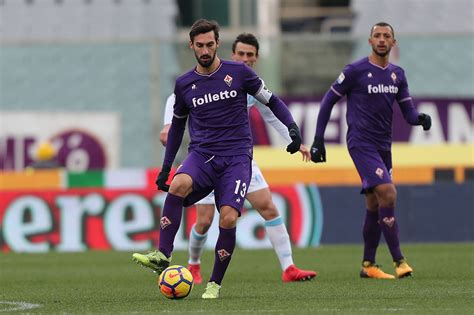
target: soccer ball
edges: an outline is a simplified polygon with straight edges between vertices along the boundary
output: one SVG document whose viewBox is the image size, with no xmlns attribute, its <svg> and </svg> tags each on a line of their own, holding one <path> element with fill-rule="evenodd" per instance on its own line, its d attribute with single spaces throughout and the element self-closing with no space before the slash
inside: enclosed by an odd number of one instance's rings
<svg viewBox="0 0 474 315">
<path fill-rule="evenodd" d="M 193 277 L 190 271 L 186 268 L 182 266 L 178 265 L 173 265 L 165 269 L 160 275 L 158 279 L 158 284 L 161 292 L 166 298 L 173 299 L 179 299 L 187 297 L 191 291 L 193 287 Z"/>
</svg>

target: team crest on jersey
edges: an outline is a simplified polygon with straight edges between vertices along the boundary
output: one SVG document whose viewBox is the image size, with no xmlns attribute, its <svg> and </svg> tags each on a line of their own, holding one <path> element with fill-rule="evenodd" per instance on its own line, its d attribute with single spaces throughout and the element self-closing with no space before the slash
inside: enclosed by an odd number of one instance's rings
<svg viewBox="0 0 474 315">
<path fill-rule="evenodd" d="M 383 174 L 384 172 L 381 168 L 377 168 L 375 172 L 378 177 L 382 179 L 383 178 Z"/>
<path fill-rule="evenodd" d="M 224 249 L 217 250 L 218 254 L 220 261 L 223 261 L 230 256 L 230 253 L 228 252 Z"/>
<path fill-rule="evenodd" d="M 224 82 L 230 87 L 232 83 L 233 78 L 229 75 L 226 75 L 225 79 L 224 77 Z"/>
<path fill-rule="evenodd" d="M 396 83 L 397 76 L 396 75 L 394 72 L 392 72 L 391 77 L 394 83 Z"/>
<path fill-rule="evenodd" d="M 344 81 L 345 77 L 344 73 L 342 71 L 337 79 L 337 83 L 340 84 Z"/>
</svg>

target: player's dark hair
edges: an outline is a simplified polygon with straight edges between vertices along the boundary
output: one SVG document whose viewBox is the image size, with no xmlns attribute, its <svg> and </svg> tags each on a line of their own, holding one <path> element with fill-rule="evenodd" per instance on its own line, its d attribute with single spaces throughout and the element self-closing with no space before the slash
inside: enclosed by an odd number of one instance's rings
<svg viewBox="0 0 474 315">
<path fill-rule="evenodd" d="M 372 36 L 374 28 L 378 26 L 383 27 L 389 27 L 391 30 L 393 38 L 395 38 L 394 30 L 392 26 L 389 24 L 385 22 L 379 22 L 375 24 L 374 24 L 371 29 L 370 36 Z"/>
<path fill-rule="evenodd" d="M 256 49 L 256 54 L 258 57 L 259 47 L 259 43 L 257 39 L 254 34 L 248 33 L 240 33 L 242 34 L 238 35 L 232 45 L 232 52 L 235 53 L 235 51 L 237 43 L 241 42 L 255 47 Z"/>
<path fill-rule="evenodd" d="M 191 42 L 194 42 L 194 37 L 200 34 L 208 33 L 208 32 L 212 31 L 214 32 L 216 43 L 219 39 L 219 26 L 217 22 L 213 20 L 210 21 L 205 19 L 200 19 L 196 21 L 195 21 L 190 30 L 189 35 Z"/>
</svg>

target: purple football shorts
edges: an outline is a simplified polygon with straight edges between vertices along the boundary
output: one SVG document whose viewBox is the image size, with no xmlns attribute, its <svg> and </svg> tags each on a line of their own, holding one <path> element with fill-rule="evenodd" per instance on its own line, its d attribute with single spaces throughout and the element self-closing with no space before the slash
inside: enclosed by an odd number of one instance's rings
<svg viewBox="0 0 474 315">
<path fill-rule="evenodd" d="M 218 211 L 224 205 L 233 207 L 240 213 L 243 206 L 251 178 L 252 169 L 250 156 L 246 155 L 226 156 L 218 156 L 192 151 L 178 168 L 176 174 L 186 173 L 193 179 L 192 192 L 184 199 L 184 206 L 186 207 L 191 205 L 205 197 L 214 189 L 215 194 L 215 200 Z"/>
<path fill-rule="evenodd" d="M 392 160 L 391 151 L 382 151 L 369 147 L 358 147 L 349 149 L 349 153 L 354 163 L 362 182 L 362 187 L 361 194 L 372 192 L 375 187 L 382 184 L 392 183 Z"/>
</svg>

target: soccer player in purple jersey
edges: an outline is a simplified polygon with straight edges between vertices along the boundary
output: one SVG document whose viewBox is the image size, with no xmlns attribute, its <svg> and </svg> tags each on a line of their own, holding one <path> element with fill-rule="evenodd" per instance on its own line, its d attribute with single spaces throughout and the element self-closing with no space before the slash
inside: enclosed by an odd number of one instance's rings
<svg viewBox="0 0 474 315">
<path fill-rule="evenodd" d="M 206 196 L 214 189 L 216 205 L 220 212 L 219 225 L 219 235 L 215 249 L 215 259 L 213 271 L 202 298 L 207 299 L 218 298 L 223 278 L 230 261 L 235 245 L 236 222 L 240 214 L 251 178 L 252 141 L 247 110 L 247 94 L 252 95 L 262 103 L 267 105 L 281 122 L 286 125 L 292 142 L 287 146 L 287 151 L 293 154 L 299 151 L 301 143 L 300 132 L 285 104 L 268 90 L 261 79 L 244 63 L 220 60 L 217 55 L 219 44 L 219 25 L 215 22 L 202 19 L 194 23 L 190 31 L 190 48 L 194 51 L 197 62 L 197 66 L 177 79 L 174 93 L 176 98 L 172 123 L 169 131 L 163 165 L 156 182 L 159 190 L 168 191 L 160 221 L 160 238 L 158 250 L 145 255 L 137 253 L 132 254 L 133 260 L 142 265 L 160 274 L 170 263 L 174 239 L 180 225 L 183 206 L 187 207 Z M 189 117 L 189 132 L 191 140 L 188 150 L 188 156 L 178 168 L 169 186 L 166 184 L 173 161 L 181 143 L 188 115 Z"/>
<path fill-rule="evenodd" d="M 252 175 L 246 198 L 250 203 L 264 219 L 266 233 L 278 257 L 282 270 L 282 281 L 287 282 L 308 280 L 316 277 L 316 272 L 311 270 L 303 270 L 294 265 L 290 240 L 286 227 L 272 199 L 271 192 L 260 169 L 256 163 L 252 160 Z M 200 283 L 202 278 L 200 271 L 200 259 L 207 237 L 207 233 L 213 221 L 215 205 L 214 193 L 212 193 L 196 203 L 197 219 L 191 230 L 189 238 L 189 260 L 188 268 L 191 272 L 196 283 Z M 235 40 L 232 46 L 232 60 L 243 62 L 252 68 L 258 60 L 259 43 L 256 37 L 252 34 L 242 32 Z M 291 140 L 288 136 L 286 128 L 265 105 L 256 102 L 251 96 L 247 107 L 257 106 L 264 120 L 273 126 L 289 144 Z M 311 160 L 309 150 L 302 144 L 300 150 L 305 161 Z"/>
<path fill-rule="evenodd" d="M 393 275 L 383 272 L 375 262 L 376 252 L 382 232 L 394 261 L 396 277 L 401 278 L 411 275 L 413 270 L 407 263 L 400 249 L 398 233 L 398 224 L 395 218 L 396 189 L 391 179 L 392 171 L 391 144 L 393 102 L 397 101 L 407 122 L 412 125 L 421 125 L 425 131 L 431 128 L 431 117 L 417 111 L 410 96 L 404 70 L 400 67 L 389 63 L 389 52 L 396 43 L 392 26 L 384 22 L 373 25 L 370 34 L 369 43 L 372 47 L 371 55 L 346 66 L 323 98 L 317 124 L 314 142 L 311 149 L 312 161 L 316 163 L 327 161 L 324 143 L 324 134 L 333 106 L 343 95 L 347 95 L 347 112 L 346 119 L 348 124 L 347 143 L 349 152 L 362 181 L 362 192 L 365 196 L 367 209 L 363 227 L 364 253 L 360 276 L 364 278 L 395 279 Z"/>
</svg>

